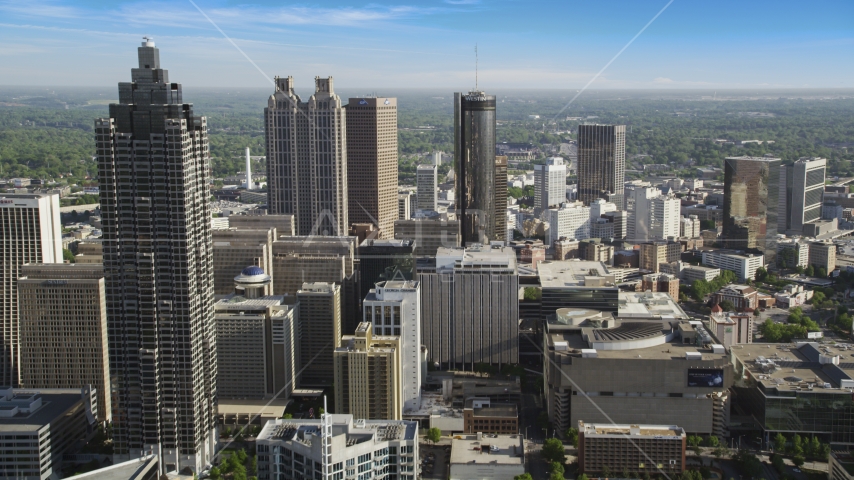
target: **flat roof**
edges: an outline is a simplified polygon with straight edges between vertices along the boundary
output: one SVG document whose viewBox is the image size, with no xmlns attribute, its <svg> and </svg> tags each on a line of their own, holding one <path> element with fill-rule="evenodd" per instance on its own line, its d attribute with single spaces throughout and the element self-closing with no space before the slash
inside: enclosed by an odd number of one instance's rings
<svg viewBox="0 0 854 480">
<path fill-rule="evenodd" d="M 36 431 L 47 425 L 62 415 L 77 403 L 82 401 L 80 390 L 74 389 L 14 389 L 15 396 L 19 397 L 22 393 L 40 393 L 43 405 L 32 414 L 21 414 L 7 418 L 0 418 L 0 432 Z"/>
<path fill-rule="evenodd" d="M 475 417 L 497 417 L 516 418 L 519 416 L 515 405 L 497 405 L 495 406 L 474 408 L 473 413 Z"/>
<path fill-rule="evenodd" d="M 215 303 L 215 311 L 234 311 L 257 310 L 260 312 L 266 311 L 267 307 L 278 306 L 283 306 L 287 307 L 287 305 L 283 305 L 285 297 L 281 295 L 271 296 L 267 296 L 256 298 L 248 298 L 234 294 L 230 294 Z"/>
<path fill-rule="evenodd" d="M 460 439 L 454 438 L 452 444 L 451 457 L 450 461 L 451 465 L 458 464 L 488 464 L 511 465 L 522 465 L 523 461 L 522 435 L 483 435 L 479 441 L 476 435 L 463 435 Z M 493 445 L 498 450 L 492 450 Z"/>
<path fill-rule="evenodd" d="M 728 358 L 726 353 L 715 353 L 709 348 L 704 348 L 689 344 L 683 344 L 680 339 L 648 347 L 620 350 L 609 350 L 597 349 L 597 359 L 639 359 L 661 359 L 684 360 L 689 352 L 702 354 L 697 360 L 709 361 Z M 568 350 L 555 352 L 561 354 L 581 356 L 581 350 L 590 348 L 589 343 L 582 338 L 583 331 L 576 330 L 564 333 L 555 333 L 547 336 L 548 348 L 554 350 L 554 342 L 566 342 Z"/>
<path fill-rule="evenodd" d="M 829 344 L 809 342 L 795 343 L 757 343 L 736 345 L 731 348 L 732 353 L 743 363 L 750 375 L 767 390 L 776 389 L 780 391 L 800 391 L 809 388 L 809 384 L 814 384 L 812 392 L 840 393 L 839 379 L 854 378 L 854 344 L 848 343 Z M 829 357 L 840 356 L 839 365 L 834 365 L 829 363 L 821 364 L 818 355 Z M 830 383 L 831 389 L 819 387 L 825 383 Z"/>
<path fill-rule="evenodd" d="M 689 317 L 667 292 L 625 292 L 621 291 L 618 295 L 619 300 L 618 317 L 639 318 L 684 319 L 688 319 Z"/>
<path fill-rule="evenodd" d="M 680 427 L 676 426 L 658 425 L 639 425 L 617 424 L 584 424 L 583 434 L 588 435 L 614 435 L 623 436 L 628 435 L 651 436 L 673 436 L 680 437 L 684 435 L 684 430 Z"/>
<path fill-rule="evenodd" d="M 566 260 L 562 261 L 543 261 L 538 263 L 537 269 L 539 273 L 541 286 L 547 288 L 584 287 L 584 278 L 590 276 L 598 276 L 603 277 L 609 275 L 609 271 L 603 262 L 572 260 Z"/>
<path fill-rule="evenodd" d="M 287 406 L 292 401 L 287 399 L 261 400 L 254 400 L 250 399 L 242 400 L 232 400 L 219 398 L 218 403 L 218 413 L 221 415 L 254 415 L 258 414 L 262 417 L 281 417 L 284 413 Z"/>
</svg>

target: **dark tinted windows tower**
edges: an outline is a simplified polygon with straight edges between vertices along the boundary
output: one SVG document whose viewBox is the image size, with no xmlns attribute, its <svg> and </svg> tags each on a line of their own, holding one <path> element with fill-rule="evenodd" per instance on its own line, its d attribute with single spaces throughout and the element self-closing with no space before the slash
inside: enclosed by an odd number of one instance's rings
<svg viewBox="0 0 854 480">
<path fill-rule="evenodd" d="M 463 245 L 473 242 L 485 243 L 489 240 L 504 240 L 505 232 L 497 232 L 497 215 L 507 216 L 505 211 L 498 212 L 496 198 L 496 162 L 495 149 L 496 101 L 495 96 L 475 91 L 466 94 L 455 93 L 454 101 L 456 208 L 461 227 L 461 241 Z"/>
<path fill-rule="evenodd" d="M 602 198 L 612 202 L 619 206 L 623 206 L 625 166 L 625 139 L 626 131 L 624 125 L 579 125 L 577 143 L 578 179 L 578 200 L 588 205 L 597 199 Z"/>
<path fill-rule="evenodd" d="M 782 221 L 785 227 L 785 217 L 778 217 L 778 209 L 780 190 L 781 159 L 769 157 L 748 157 L 730 157 L 725 159 L 724 182 L 723 234 L 727 247 L 741 249 L 759 249 L 764 253 L 766 263 L 774 263 L 776 256 L 776 235 L 778 231 L 778 221 Z"/>
<path fill-rule="evenodd" d="M 167 470 L 190 468 L 197 472 L 210 462 L 215 451 L 217 418 L 215 333 L 208 175 L 211 168 L 205 117 L 195 115 L 191 105 L 182 103 L 181 84 L 169 83 L 167 71 L 160 68 L 159 51 L 149 39 L 138 49 L 139 67 L 132 69 L 132 82 L 119 84 L 119 103 L 109 105 L 110 117 L 95 120 L 103 230 L 103 249 L 113 407 L 113 437 L 116 460 L 136 458 L 148 450 L 160 454 L 161 464 Z"/>
</svg>

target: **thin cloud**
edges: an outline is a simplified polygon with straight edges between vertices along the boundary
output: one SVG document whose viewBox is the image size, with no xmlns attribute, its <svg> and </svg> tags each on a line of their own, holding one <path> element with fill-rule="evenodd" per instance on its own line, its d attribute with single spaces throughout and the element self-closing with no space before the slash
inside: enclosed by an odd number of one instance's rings
<svg viewBox="0 0 854 480">
<path fill-rule="evenodd" d="M 62 19 L 73 19 L 80 18 L 82 14 L 78 9 L 53 3 L 39 2 L 12 2 L 2 1 L 0 4 L 0 11 L 12 15 L 28 17 Z"/>
<path fill-rule="evenodd" d="M 673 83 L 673 80 L 669 78 L 663 77 L 658 77 L 653 80 L 653 83 L 660 84 L 669 84 Z"/>
<path fill-rule="evenodd" d="M 470 5 L 481 4 L 480 0 L 444 0 L 446 4 L 457 5 Z"/>
</svg>

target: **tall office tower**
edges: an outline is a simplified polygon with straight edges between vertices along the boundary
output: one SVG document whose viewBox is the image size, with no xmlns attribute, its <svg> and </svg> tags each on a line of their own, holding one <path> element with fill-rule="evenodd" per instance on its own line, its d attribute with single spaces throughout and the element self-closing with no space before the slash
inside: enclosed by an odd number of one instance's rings
<svg viewBox="0 0 854 480">
<path fill-rule="evenodd" d="M 802 234 L 804 225 L 814 223 L 822 218 L 822 203 L 825 184 L 826 164 L 826 158 L 801 158 L 792 164 L 781 167 L 780 182 L 781 186 L 779 204 L 782 208 L 779 209 L 779 233 L 790 233 L 798 235 Z M 785 219 L 781 218 L 785 214 Z"/>
<path fill-rule="evenodd" d="M 618 205 L 623 205 L 625 165 L 625 142 L 626 130 L 624 125 L 579 125 L 577 140 L 578 174 L 578 200 L 586 205 L 598 198 L 604 198 Z"/>
<path fill-rule="evenodd" d="M 591 226 L 591 220 L 590 207 L 585 206 L 579 202 L 569 204 L 563 204 L 558 208 L 552 208 L 545 211 L 543 218 L 549 222 L 549 233 L 548 244 L 553 245 L 555 241 L 562 237 L 573 238 L 579 240 L 590 238 Z"/>
<path fill-rule="evenodd" d="M 679 237 L 680 233 L 680 223 L 681 217 L 680 208 L 681 204 L 679 199 L 671 195 L 663 195 L 649 200 L 650 205 L 649 210 L 649 233 L 651 239 L 660 239 L 665 240 L 671 237 Z"/>
<path fill-rule="evenodd" d="M 331 283 L 305 283 L 297 293 L 299 321 L 299 348 L 301 377 L 300 384 L 321 387 L 333 386 L 334 378 L 333 352 L 341 345 L 341 289 L 339 285 Z"/>
<path fill-rule="evenodd" d="M 59 215 L 59 196 L 55 194 L 0 194 L 0 277 L 0 320 L 2 327 L 2 358 L 0 358 L 0 381 L 4 385 L 15 386 L 19 385 L 19 321 L 17 285 L 21 266 L 27 263 L 53 263 L 62 261 L 62 245 Z"/>
<path fill-rule="evenodd" d="M 436 165 L 418 165 L 416 172 L 416 184 L 417 188 L 416 197 L 416 209 L 421 210 L 436 211 L 438 198 L 437 169 Z"/>
<path fill-rule="evenodd" d="M 512 235 L 508 238 L 507 225 L 507 197 L 508 193 L 507 172 L 507 156 L 495 156 L 495 183 L 494 196 L 495 194 L 494 221 L 493 228 L 495 233 L 493 238 L 490 238 L 491 241 L 502 241 L 506 242 L 508 239 L 512 239 Z"/>
<path fill-rule="evenodd" d="M 494 248 L 480 245 L 468 248 L 439 248 L 435 260 L 435 268 L 419 269 L 418 276 L 422 291 L 422 338 L 432 362 L 437 362 L 449 369 L 471 370 L 477 362 L 498 365 L 519 362 L 518 330 L 519 308 L 518 292 L 519 282 L 515 252 L 511 247 Z"/>
<path fill-rule="evenodd" d="M 225 230 L 212 230 L 212 258 L 214 277 L 214 294 L 219 295 L 227 295 L 234 292 L 234 278 L 248 265 L 255 265 L 260 267 L 266 272 L 273 272 L 272 247 L 276 228 L 252 230 L 233 228 Z"/>
<path fill-rule="evenodd" d="M 780 224 L 786 221 L 778 216 L 780 188 L 780 169 L 781 159 L 770 157 L 727 157 L 725 161 L 724 178 L 723 236 L 728 247 L 737 249 L 756 248 L 762 251 L 765 256 L 765 261 L 771 263 L 775 262 L 776 251 L 775 240 Z"/>
<path fill-rule="evenodd" d="M 361 298 L 365 298 L 369 291 L 374 288 L 377 282 L 389 280 L 412 280 L 415 268 L 415 254 L 416 242 L 410 239 L 402 240 L 397 239 L 387 240 L 377 240 L 367 239 L 358 247 L 358 254 L 361 290 Z"/>
<path fill-rule="evenodd" d="M 436 166 L 440 166 L 442 162 L 442 155 L 443 155 L 441 151 L 435 151 L 431 153 L 432 164 Z"/>
<path fill-rule="evenodd" d="M 361 319 L 361 297 L 360 282 L 358 269 L 359 265 L 356 259 L 356 237 L 281 237 L 273 243 L 273 267 L 274 293 L 278 295 L 294 295 L 306 283 L 324 282 L 338 284 L 341 288 L 341 308 L 343 319 L 343 328 L 345 333 L 352 333 Z"/>
<path fill-rule="evenodd" d="M 268 207 L 271 214 L 292 214 L 296 218 L 296 235 L 346 235 L 349 227 L 346 122 L 345 110 L 341 100 L 334 92 L 332 77 L 324 79 L 315 76 L 315 92 L 307 102 L 302 102 L 299 96 L 295 94 L 293 77 L 275 77 L 275 94 L 270 96 L 265 114 L 268 192 Z"/>
<path fill-rule="evenodd" d="M 410 191 L 406 193 L 398 194 L 398 220 L 409 220 L 412 216 L 412 199 L 413 195 Z"/>
<path fill-rule="evenodd" d="M 113 440 L 116 460 L 136 458 L 142 450 L 159 454 L 166 471 L 190 468 L 199 473 L 212 460 L 217 440 L 216 358 L 209 179 L 210 163 L 206 118 L 195 115 L 191 104 L 182 104 L 181 84 L 169 83 L 167 71 L 160 68 L 159 51 L 149 39 L 138 49 L 139 67 L 132 70 L 132 83 L 119 83 L 119 103 L 109 105 L 110 117 L 95 120 L 102 218 L 113 407 Z"/>
<path fill-rule="evenodd" d="M 346 108 L 347 148 L 346 158 L 348 187 L 347 194 L 349 223 L 372 223 L 380 229 L 382 238 L 394 238 L 394 222 L 398 217 L 397 207 L 398 165 L 397 98 L 375 98 L 350 98 Z"/>
<path fill-rule="evenodd" d="M 535 209 L 545 209 L 566 202 L 566 179 L 567 169 L 563 158 L 559 157 L 551 157 L 546 159 L 545 165 L 534 165 L 534 205 Z"/>
<path fill-rule="evenodd" d="M 388 281 L 379 283 L 368 294 L 363 301 L 364 321 L 372 323 L 374 335 L 390 335 L 399 336 L 401 340 L 400 347 L 402 402 L 404 411 L 415 411 L 420 410 L 422 377 L 427 372 L 422 372 L 421 353 L 421 284 L 417 281 Z"/>
<path fill-rule="evenodd" d="M 271 295 L 271 277 L 259 266 L 248 266 L 233 278 L 233 293 L 215 303 L 215 317 L 217 328 L 217 358 L 218 372 L 217 383 L 218 395 L 221 399 L 272 398 L 288 399 L 295 388 L 298 356 L 296 340 L 298 333 L 296 305 L 283 305 L 284 297 Z"/>
<path fill-rule="evenodd" d="M 650 239 L 651 229 L 650 223 L 651 209 L 650 200 L 661 195 L 661 191 L 653 187 L 643 186 L 636 186 L 626 191 L 627 219 L 627 226 L 626 239 L 630 242 L 642 242 Z"/>
<path fill-rule="evenodd" d="M 21 387 L 31 389 L 54 389 L 59 388 L 78 389 L 89 384 L 96 389 L 99 421 L 110 421 L 111 415 L 110 379 L 107 337 L 107 317 L 103 266 L 99 264 L 28 264 L 21 267 L 21 276 L 18 281 L 18 300 L 20 312 L 20 343 Z"/>
<path fill-rule="evenodd" d="M 495 153 L 496 103 L 495 97 L 475 90 L 468 94 L 454 93 L 455 190 L 457 215 L 461 225 L 461 242 L 463 246 L 469 243 L 488 243 L 488 240 L 504 240 L 505 230 L 496 231 L 497 213 L 506 223 L 506 214 L 504 209 L 498 211 L 496 199 L 496 175 L 497 159 Z"/>
<path fill-rule="evenodd" d="M 351 414 L 361 419 L 372 420 L 401 420 L 403 411 L 401 393 L 401 338 L 396 336 L 384 336 L 373 332 L 370 323 L 363 322 L 358 325 L 354 335 L 343 336 L 341 347 L 335 349 L 334 354 L 335 414 Z"/>
</svg>

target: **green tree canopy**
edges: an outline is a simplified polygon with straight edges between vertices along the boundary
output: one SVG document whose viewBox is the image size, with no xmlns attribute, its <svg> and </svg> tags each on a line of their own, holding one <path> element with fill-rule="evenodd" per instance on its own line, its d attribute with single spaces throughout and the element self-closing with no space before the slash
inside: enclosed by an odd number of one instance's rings
<svg viewBox="0 0 854 480">
<path fill-rule="evenodd" d="M 549 438 L 544 441 L 542 449 L 542 456 L 546 461 L 551 462 L 565 463 L 565 458 L 566 458 L 564 446 L 560 439 L 554 438 Z"/>
</svg>

